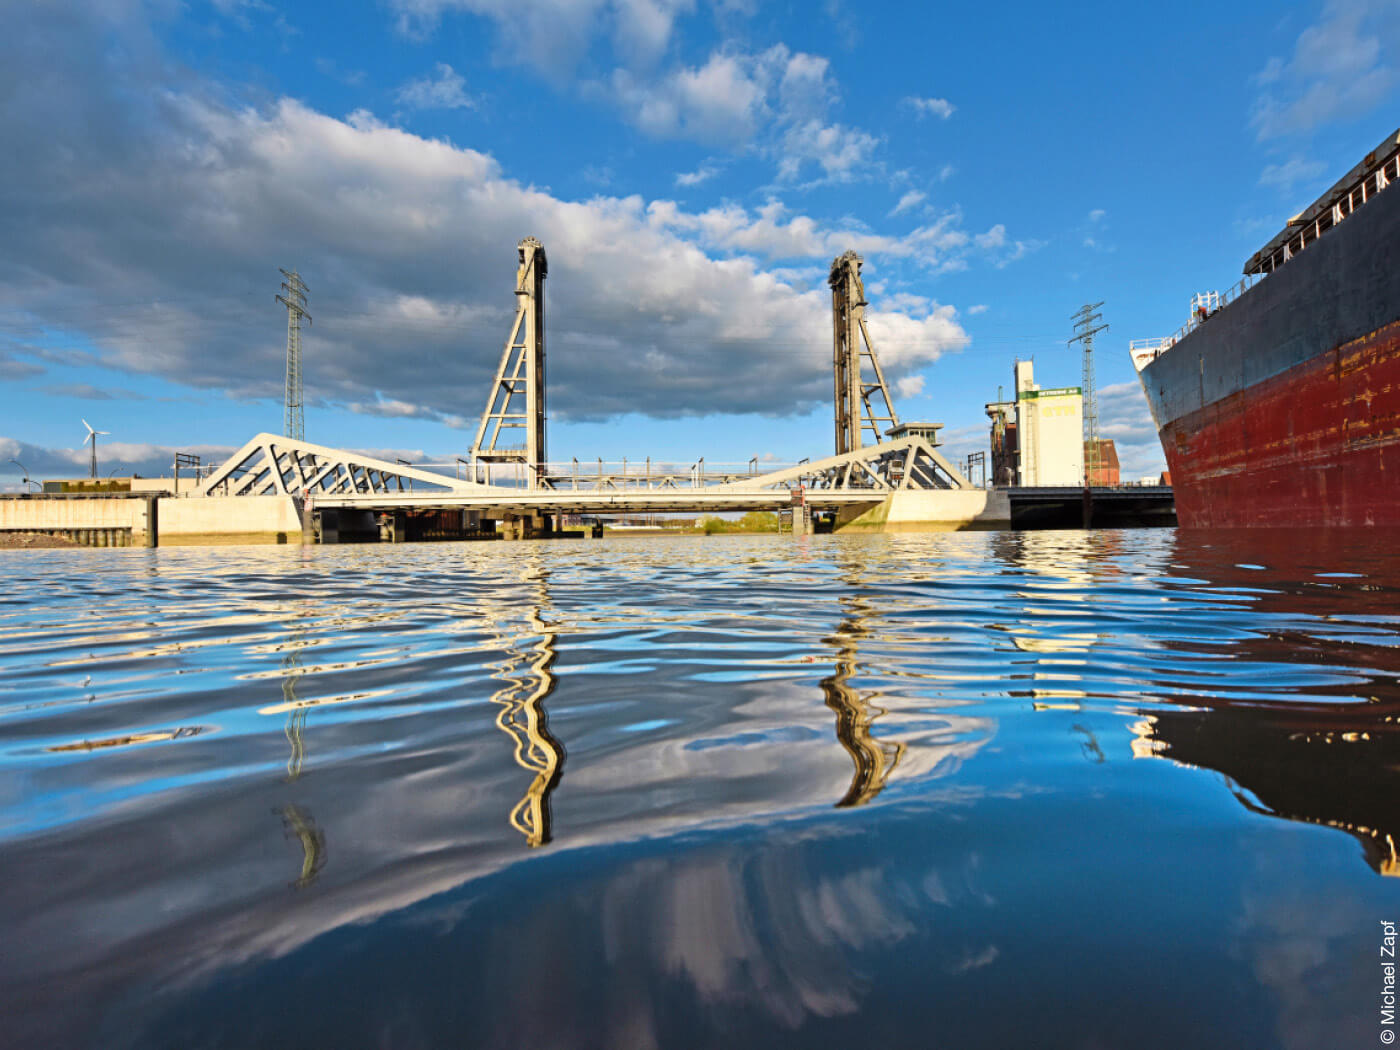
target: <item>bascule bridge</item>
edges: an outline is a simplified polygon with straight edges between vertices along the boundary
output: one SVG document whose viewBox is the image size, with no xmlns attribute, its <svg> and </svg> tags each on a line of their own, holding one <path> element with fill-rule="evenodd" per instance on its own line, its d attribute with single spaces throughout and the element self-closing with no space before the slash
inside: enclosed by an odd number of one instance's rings
<svg viewBox="0 0 1400 1050">
<path fill-rule="evenodd" d="M 394 463 L 285 436 L 258 434 L 203 481 L 198 494 L 207 498 L 278 497 L 296 500 L 304 537 L 332 543 L 349 535 L 401 538 L 411 517 L 430 512 L 447 521 L 456 513 L 466 530 L 514 538 L 554 534 L 563 515 L 792 510 L 795 533 L 819 526 L 860 529 L 997 526 L 1009 519 L 1004 495 L 973 487 L 937 449 L 936 426 L 900 423 L 865 318 L 866 301 L 859 255 L 848 251 L 833 262 L 829 280 L 833 301 L 834 454 L 758 472 L 757 460 L 741 465 L 667 463 L 647 456 L 618 464 L 550 460 L 547 454 L 545 281 L 549 270 L 544 245 L 528 236 L 517 245 L 516 311 L 468 455 L 450 465 Z"/>
</svg>

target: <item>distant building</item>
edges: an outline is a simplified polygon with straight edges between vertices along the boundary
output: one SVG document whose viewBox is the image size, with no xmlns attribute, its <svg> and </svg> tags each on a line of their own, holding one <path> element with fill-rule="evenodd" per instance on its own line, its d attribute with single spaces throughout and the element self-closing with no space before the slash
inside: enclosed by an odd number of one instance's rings
<svg viewBox="0 0 1400 1050">
<path fill-rule="evenodd" d="M 1086 471 L 1089 475 L 1087 483 L 1091 486 L 1117 486 L 1121 484 L 1121 472 L 1115 444 L 1112 439 L 1098 439 L 1098 450 L 1097 463 L 1092 469 L 1087 465 L 1094 463 L 1089 442 L 1084 442 L 1084 461 L 1086 465 Z"/>
<path fill-rule="evenodd" d="M 1084 484 L 1084 454 L 1082 408 L 1082 391 L 1077 387 L 1043 389 L 1034 382 L 1032 361 L 1017 361 L 1014 369 L 1015 399 L 986 404 L 986 411 L 991 422 L 992 470 L 994 483 L 998 485 L 1039 486 L 1080 486 Z"/>
</svg>

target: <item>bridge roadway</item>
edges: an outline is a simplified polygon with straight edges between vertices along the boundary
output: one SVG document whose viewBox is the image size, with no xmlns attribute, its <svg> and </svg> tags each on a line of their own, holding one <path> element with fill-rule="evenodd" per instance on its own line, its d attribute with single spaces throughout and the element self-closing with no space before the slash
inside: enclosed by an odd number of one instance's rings
<svg viewBox="0 0 1400 1050">
<path fill-rule="evenodd" d="M 715 486 L 679 488 L 596 490 L 546 489 L 531 490 L 483 486 L 481 492 L 440 492 L 342 493 L 313 495 L 310 502 L 313 509 L 352 509 L 375 510 L 464 508 L 523 514 L 555 514 L 702 512 L 777 510 L 791 505 L 791 491 L 786 489 Z M 803 499 L 809 507 L 822 508 L 879 503 L 891 494 L 890 489 L 805 490 Z"/>
</svg>

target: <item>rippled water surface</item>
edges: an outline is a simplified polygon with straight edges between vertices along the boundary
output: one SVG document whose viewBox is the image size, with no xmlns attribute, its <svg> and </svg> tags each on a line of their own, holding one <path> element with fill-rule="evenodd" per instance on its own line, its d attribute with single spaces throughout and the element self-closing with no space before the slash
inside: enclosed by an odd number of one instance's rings
<svg viewBox="0 0 1400 1050">
<path fill-rule="evenodd" d="M 655 539 L 406 546 L 4 552 L 0 569 L 0 1044 L 17 1046 L 578 1047 L 1329 1047 L 1378 1045 L 1380 919 L 1400 919 L 1400 747 L 1400 560 L 1391 538 L 1190 534 L 1163 531 Z"/>
</svg>

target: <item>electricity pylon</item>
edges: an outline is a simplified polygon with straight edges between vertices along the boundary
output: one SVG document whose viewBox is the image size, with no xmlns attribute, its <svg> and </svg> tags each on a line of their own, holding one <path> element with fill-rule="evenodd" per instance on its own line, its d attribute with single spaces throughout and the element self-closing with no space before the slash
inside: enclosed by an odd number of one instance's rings
<svg viewBox="0 0 1400 1050">
<path fill-rule="evenodd" d="M 1090 486 L 1096 477 L 1101 461 L 1098 430 L 1098 416 L 1093 357 L 1094 335 L 1108 329 L 1108 324 L 1094 325 L 1103 318 L 1101 313 L 1095 312 L 1105 303 L 1085 304 L 1071 317 L 1076 333 L 1067 343 L 1071 346 L 1076 342 L 1082 342 L 1084 352 L 1082 386 L 1085 487 Z"/>
<path fill-rule="evenodd" d="M 309 326 L 313 319 L 306 309 L 306 294 L 309 290 L 296 270 L 289 271 L 279 268 L 285 279 L 281 286 L 285 295 L 276 295 L 276 300 L 286 306 L 288 311 L 284 435 L 297 440 L 304 440 L 303 393 L 300 329 L 302 317 Z"/>
</svg>

